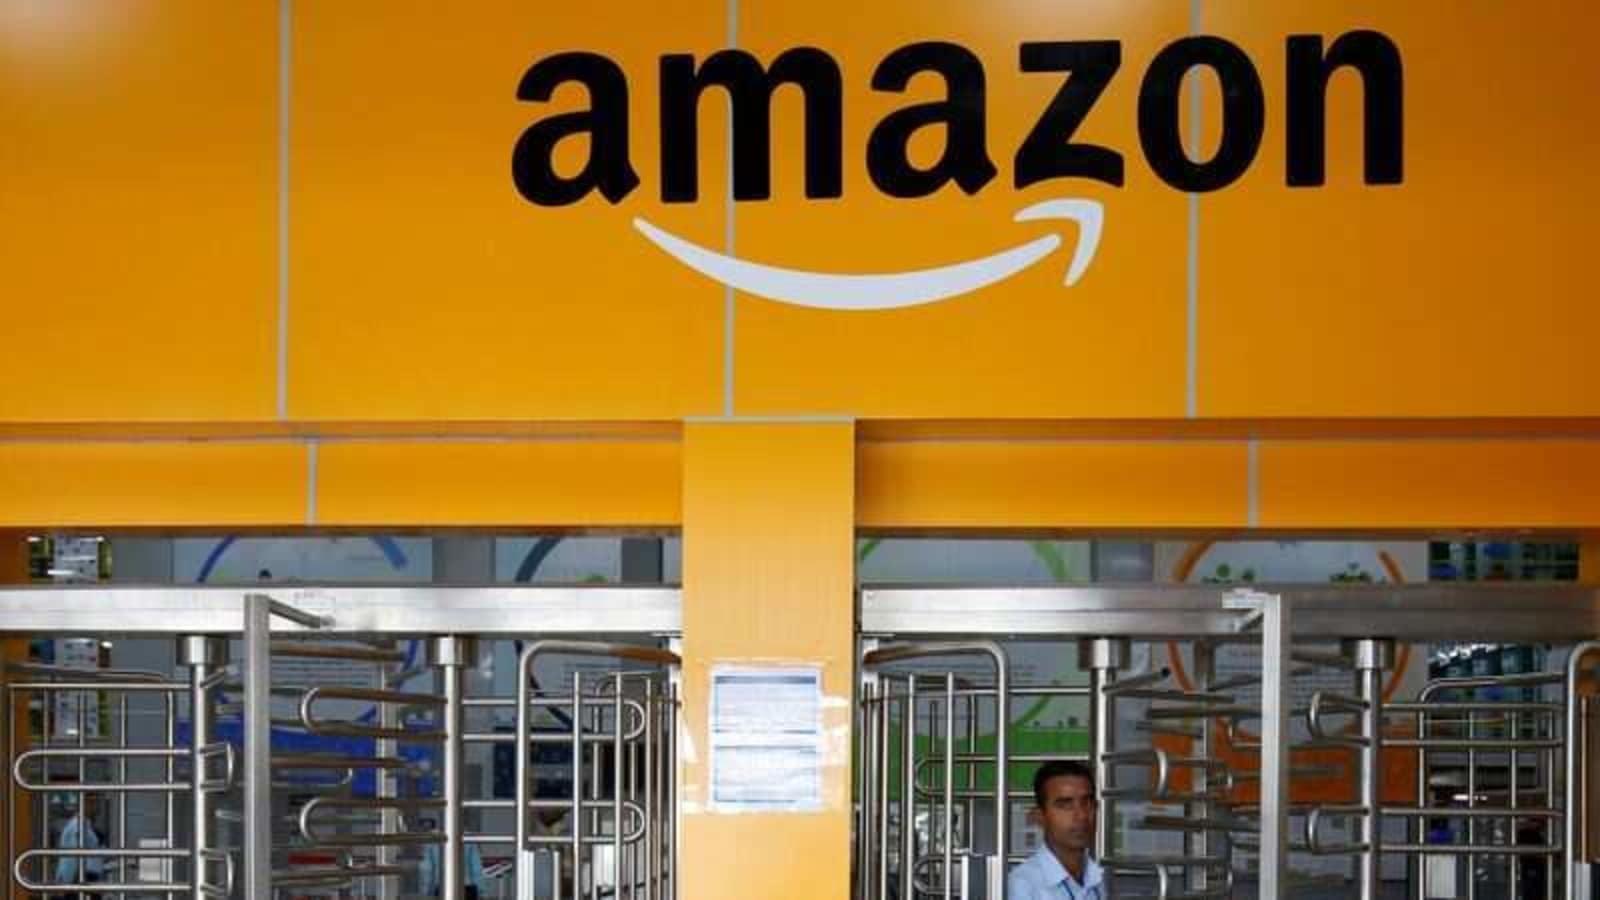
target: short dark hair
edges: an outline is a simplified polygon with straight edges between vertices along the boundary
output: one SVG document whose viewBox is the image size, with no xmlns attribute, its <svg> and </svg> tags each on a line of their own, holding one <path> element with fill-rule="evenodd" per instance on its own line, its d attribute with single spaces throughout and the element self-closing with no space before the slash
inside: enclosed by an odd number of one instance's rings
<svg viewBox="0 0 1600 900">
<path fill-rule="evenodd" d="M 1051 779 L 1059 777 L 1072 777 L 1084 779 L 1089 785 L 1091 798 L 1096 797 L 1096 785 L 1093 771 L 1084 763 L 1073 760 L 1051 760 L 1040 765 L 1033 778 L 1033 792 L 1037 807 L 1043 809 L 1046 805 L 1046 786 Z"/>
</svg>

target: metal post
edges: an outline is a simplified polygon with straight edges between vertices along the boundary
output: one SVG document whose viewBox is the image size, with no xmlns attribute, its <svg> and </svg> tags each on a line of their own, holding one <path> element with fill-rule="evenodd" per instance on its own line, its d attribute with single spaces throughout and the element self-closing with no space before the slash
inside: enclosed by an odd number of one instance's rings
<svg viewBox="0 0 1600 900">
<path fill-rule="evenodd" d="M 16 753 L 13 741 L 12 726 L 14 697 L 7 680 L 5 660 L 0 657 L 0 698 L 4 699 L 0 707 L 0 742 L 5 745 L 7 753 L 5 758 L 8 763 L 15 758 Z M 17 851 L 15 831 L 14 786 L 8 781 L 0 786 L 0 812 L 4 815 L 0 824 L 0 850 L 8 858 Z M 11 865 L 5 865 L 6 900 L 13 900 L 16 885 Z"/>
<path fill-rule="evenodd" d="M 1417 758 L 1418 772 L 1416 798 L 1416 808 L 1427 808 L 1430 798 L 1430 780 L 1429 751 L 1426 746 L 1417 747 Z M 1424 900 L 1427 890 L 1428 868 L 1428 855 L 1424 852 L 1413 856 L 1408 868 L 1412 874 L 1412 900 Z M 1419 816 L 1413 819 L 1410 827 L 1413 843 L 1421 847 L 1427 843 L 1428 826 L 1427 819 Z M 1431 735 L 1430 714 L 1424 709 L 1418 716 L 1418 737 L 1425 742 Z"/>
<path fill-rule="evenodd" d="M 274 601 L 264 595 L 247 595 L 244 600 L 244 804 L 244 843 L 243 847 L 244 895 L 252 900 L 272 900 L 272 859 L 270 637 Z M 196 759 L 197 773 L 201 763 Z M 197 900 L 203 895 L 197 890 Z"/>
<path fill-rule="evenodd" d="M 976 853 L 977 794 L 979 764 L 975 760 L 964 767 L 965 814 L 964 823 L 967 846 L 963 858 L 963 892 L 970 890 L 970 857 Z M 979 696 L 974 692 L 965 702 L 966 720 L 966 751 L 971 759 L 976 760 L 980 753 L 979 730 Z"/>
<path fill-rule="evenodd" d="M 1193 645 L 1192 666 L 1197 692 L 1210 693 L 1215 679 L 1215 650 L 1212 644 L 1198 639 Z M 1209 859 L 1211 847 L 1211 833 L 1206 827 L 1184 833 L 1185 857 L 1192 859 Z M 1194 756 L 1201 759 L 1209 759 L 1213 750 L 1214 716 L 1205 716 L 1200 720 L 1199 735 L 1193 745 Z M 1205 892 L 1209 885 L 1209 871 L 1206 864 L 1189 865 L 1187 886 L 1193 892 Z M 1200 765 L 1191 772 L 1192 793 L 1198 796 L 1205 796 L 1212 788 L 1209 766 Z M 1209 822 L 1214 818 L 1215 808 L 1209 801 L 1203 799 L 1186 805 L 1186 813 L 1190 821 Z"/>
<path fill-rule="evenodd" d="M 48 845 L 50 840 L 49 805 L 48 794 L 30 798 L 26 801 L 33 807 L 33 813 L 30 817 L 35 831 L 32 846 L 42 847 Z M 50 747 L 55 729 L 59 727 L 59 714 L 55 700 L 55 694 L 47 694 L 42 704 L 41 729 L 39 737 L 39 747 L 44 748 Z"/>
<path fill-rule="evenodd" d="M 442 709 L 444 738 L 442 775 L 443 797 L 445 804 L 442 819 L 444 843 L 441 849 L 441 900 L 461 900 L 464 896 L 464 846 L 462 826 L 463 772 L 463 670 L 470 666 L 473 646 L 470 640 L 455 636 L 440 636 L 433 639 L 434 663 L 440 670 L 445 704 Z"/>
<path fill-rule="evenodd" d="M 623 893 L 623 799 L 624 751 L 623 738 L 624 732 L 623 677 L 619 671 L 613 675 L 614 696 L 613 700 L 612 783 L 613 804 L 612 819 L 613 856 L 612 861 L 612 896 L 620 900 Z"/>
<path fill-rule="evenodd" d="M 1592 654 L 1600 653 L 1600 641 L 1591 641 L 1574 646 L 1568 661 L 1566 677 L 1565 753 L 1565 827 L 1562 876 L 1567 900 L 1589 900 L 1579 891 L 1588 890 L 1587 866 L 1583 866 L 1584 871 L 1580 874 L 1579 850 L 1582 834 L 1580 827 L 1586 797 L 1581 795 L 1583 734 L 1580 725 L 1581 699 L 1578 691 L 1586 665 L 1592 667 L 1595 661 L 1586 659 Z"/>
<path fill-rule="evenodd" d="M 1509 753 L 1509 807 L 1513 810 L 1519 809 L 1520 801 L 1520 774 L 1519 770 L 1521 751 L 1513 747 Z M 1521 875 L 1522 861 L 1520 857 L 1514 855 L 1509 858 L 1510 880 L 1510 896 L 1521 899 Z M 1509 715 L 1509 737 L 1513 740 L 1520 740 L 1520 714 L 1512 711 Z M 1518 819 L 1514 814 L 1509 821 L 1509 842 L 1514 845 L 1518 843 Z"/>
<path fill-rule="evenodd" d="M 531 729 L 529 705 L 531 701 L 529 679 L 520 659 L 517 670 L 514 748 L 514 822 L 513 872 L 516 900 L 533 900 L 537 858 L 529 846 L 530 787 L 528 782 Z M 559 889 L 561 873 L 558 865 L 554 872 L 554 880 Z"/>
<path fill-rule="evenodd" d="M 1110 835 L 1114 813 L 1113 802 L 1107 795 L 1113 786 L 1107 758 L 1114 748 L 1115 700 L 1109 689 L 1116 683 L 1118 671 L 1126 667 L 1130 652 L 1130 644 L 1126 639 L 1094 638 L 1080 641 L 1078 645 L 1079 666 L 1089 671 L 1091 766 L 1094 773 L 1096 788 L 1101 798 L 1096 823 L 1094 854 L 1097 859 L 1104 859 L 1112 855 Z"/>
<path fill-rule="evenodd" d="M 603 836 L 602 790 L 603 786 L 602 751 L 603 720 L 604 710 L 599 704 L 591 704 L 591 732 L 594 736 L 590 751 L 590 799 L 591 803 L 590 826 L 591 836 L 598 839 Z M 600 844 L 596 843 L 590 853 L 589 866 L 590 887 L 589 892 L 590 900 L 600 900 Z"/>
<path fill-rule="evenodd" d="M 856 855 L 856 897 L 860 900 L 868 899 L 871 884 L 875 818 L 873 814 L 875 791 L 874 783 L 875 777 L 874 767 L 876 742 L 875 695 L 875 682 L 866 682 L 861 685 L 860 724 L 858 732 L 859 751 L 857 764 L 859 821 Z"/>
<path fill-rule="evenodd" d="M 399 772 L 388 768 L 380 768 L 375 772 L 377 798 L 392 800 L 399 798 Z M 385 730 L 397 730 L 402 726 L 401 709 L 398 704 L 384 703 L 377 706 L 380 727 Z M 385 835 L 399 834 L 401 827 L 400 809 L 390 806 L 380 812 L 380 832 Z M 405 686 L 396 682 L 395 676 L 400 674 L 401 665 L 387 664 L 379 667 L 378 679 L 380 690 L 400 690 Z M 398 900 L 399 884 L 396 878 L 376 878 L 376 900 Z M 398 742 L 392 738 L 378 738 L 375 743 L 375 755 L 382 759 L 398 758 Z M 397 860 L 397 847 L 387 844 L 378 846 L 376 864 L 381 869 L 393 867 Z"/>
<path fill-rule="evenodd" d="M 1470 748 L 1467 752 L 1467 805 L 1469 810 L 1476 808 L 1478 791 L 1478 751 Z M 1470 852 L 1465 855 L 1466 873 L 1466 900 L 1477 900 L 1476 855 Z M 1467 736 L 1470 742 L 1478 737 L 1477 728 L 1478 714 L 1470 709 L 1467 713 Z M 1468 846 L 1477 845 L 1479 829 L 1477 817 L 1467 818 Z"/>
<path fill-rule="evenodd" d="M 629 900 L 637 900 L 640 892 L 640 864 L 642 860 L 642 850 L 648 846 L 653 827 L 648 814 L 648 802 L 640 797 L 639 768 L 641 741 L 636 739 L 627 743 L 627 765 L 625 770 L 628 798 L 639 805 L 642 827 L 639 839 L 626 845 L 625 850 Z M 639 726 L 641 739 L 648 734 L 647 698 L 640 697 L 641 722 Z"/>
<path fill-rule="evenodd" d="M 1008 804 L 1010 767 L 1009 762 L 1008 735 L 1010 724 L 1009 699 L 1009 660 L 999 643 L 990 643 L 985 649 L 994 661 L 996 672 L 995 688 L 996 706 L 995 832 L 996 850 L 990 874 L 989 897 L 999 900 L 1006 900 L 1010 842 Z"/>
<path fill-rule="evenodd" d="M 1364 704 L 1360 717 L 1361 736 L 1364 742 L 1359 749 L 1359 804 L 1366 809 L 1360 820 L 1359 843 L 1364 846 L 1358 858 L 1357 879 L 1361 900 L 1376 900 L 1380 889 L 1382 828 L 1381 817 L 1382 674 L 1393 666 L 1394 646 L 1392 641 L 1364 639 L 1346 642 L 1345 651 L 1352 658 L 1359 682 L 1359 695 Z"/>
<path fill-rule="evenodd" d="M 177 794 L 169 791 L 164 800 L 165 809 L 164 824 L 165 849 L 171 850 L 175 848 L 177 810 L 176 805 Z M 165 693 L 164 700 L 166 731 L 166 746 L 177 748 L 177 701 L 173 693 Z M 166 782 L 173 784 L 176 780 L 176 759 L 168 759 L 165 765 Z M 171 884 L 174 880 L 171 861 L 164 861 L 162 864 L 163 880 Z M 175 900 L 176 895 L 170 891 L 162 895 L 168 900 Z"/>
<path fill-rule="evenodd" d="M 1287 836 L 1289 801 L 1289 756 L 1291 613 L 1288 603 L 1280 595 L 1252 594 L 1251 598 L 1261 609 L 1262 645 L 1262 715 L 1259 841 L 1260 897 L 1264 900 L 1281 900 L 1288 895 L 1289 874 Z"/>
<path fill-rule="evenodd" d="M 76 711 L 77 715 L 76 730 L 77 747 L 81 751 L 87 747 L 87 710 L 91 693 L 79 691 L 77 695 Z M 80 789 L 76 794 L 78 814 L 84 817 L 84 822 L 88 822 L 88 809 L 85 803 L 87 794 Z M 76 764 L 77 770 L 77 783 L 81 785 L 87 782 L 86 757 L 80 756 Z M 75 870 L 82 881 L 87 871 L 87 864 L 85 863 Z"/>
<path fill-rule="evenodd" d="M 1573 741 L 1580 748 L 1579 791 L 1583 806 L 1577 812 L 1581 827 L 1578 865 L 1574 875 L 1575 893 L 1581 896 L 1595 896 L 1594 884 L 1595 865 L 1600 849 L 1595 830 L 1597 826 L 1592 817 L 1596 800 L 1593 779 L 1596 753 L 1600 753 L 1600 735 L 1597 735 L 1595 720 L 1596 694 L 1586 694 L 1580 700 L 1580 727 Z"/>
<path fill-rule="evenodd" d="M 904 713 L 902 720 L 902 773 L 900 816 L 900 900 L 913 900 L 915 892 L 914 883 L 914 861 L 916 854 L 915 818 L 916 770 L 915 744 L 917 727 L 916 718 L 916 676 L 907 675 Z M 1005 774 L 998 771 L 996 777 L 1003 783 Z M 1004 804 L 997 811 L 997 815 L 1005 815 Z"/>
<path fill-rule="evenodd" d="M 649 794 L 655 798 L 658 829 L 653 838 L 649 870 L 652 886 L 648 900 L 666 900 L 667 894 L 666 880 L 667 874 L 665 859 L 669 845 L 674 811 L 668 796 L 671 773 L 669 762 L 669 745 L 672 735 L 673 722 L 670 713 L 670 687 L 664 680 L 654 701 L 655 709 L 653 715 L 657 730 L 652 745 L 654 762 L 646 766 L 653 772 L 654 785 Z"/>
<path fill-rule="evenodd" d="M 942 875 L 944 900 L 952 900 L 952 891 L 954 879 L 953 863 L 954 843 L 954 796 L 955 744 L 955 674 L 947 672 L 945 676 L 944 769 L 943 792 L 943 862 Z"/>
<path fill-rule="evenodd" d="M 681 723 L 679 718 L 683 684 L 681 661 L 668 667 L 668 682 L 669 696 L 665 769 L 667 777 L 667 797 L 666 808 L 672 819 L 670 850 L 668 856 L 667 891 L 662 900 L 678 900 L 679 838 L 681 831 L 681 810 L 678 801 L 679 777 L 680 773 L 678 755 Z M 681 638 L 676 637 L 668 640 L 668 651 L 681 659 L 683 651 Z"/>
<path fill-rule="evenodd" d="M 666 814 L 671 818 L 670 841 L 666 862 L 667 868 L 664 900 L 678 900 L 679 838 L 681 826 L 681 809 L 678 801 L 679 769 L 678 746 L 681 723 L 679 719 L 682 675 L 679 667 L 673 667 L 670 671 L 667 741 L 664 750 L 664 772 L 667 780 L 666 791 Z M 679 642 L 675 639 L 672 643 L 672 650 L 676 653 L 680 651 Z"/>
<path fill-rule="evenodd" d="M 5 758 L 8 763 L 17 756 L 14 727 L 15 709 L 15 695 L 9 683 L 4 661 L 0 659 L 0 693 L 4 698 L 3 708 L 0 708 L 0 733 L 3 737 L 7 754 Z M 9 857 L 18 850 L 19 836 L 16 832 L 17 824 L 15 786 L 8 781 L 0 790 L 0 803 L 4 808 L 4 824 L 0 831 L 0 849 Z M 16 882 L 12 865 L 5 865 L 6 900 L 15 900 Z"/>
<path fill-rule="evenodd" d="M 119 793 L 114 795 L 117 805 L 117 836 L 112 846 L 127 849 L 130 845 L 127 831 L 128 825 L 128 812 L 127 805 L 129 797 L 128 793 Z M 129 746 L 129 696 L 122 692 L 119 696 L 118 724 L 119 730 L 118 746 L 125 751 Z M 118 760 L 118 779 L 121 784 L 129 783 L 127 757 Z M 118 880 L 125 883 L 129 881 L 126 863 L 127 859 L 117 860 Z"/>
<path fill-rule="evenodd" d="M 644 813 L 648 828 L 645 838 L 645 862 L 643 874 L 645 883 L 645 900 L 656 900 L 659 869 L 661 823 L 658 818 L 662 812 L 656 803 L 657 787 L 655 745 L 657 730 L 656 718 L 659 714 L 655 693 L 655 681 L 647 680 L 644 686 L 645 726 L 643 735 L 644 745 L 644 788 L 643 793 Z"/>
<path fill-rule="evenodd" d="M 1543 778 L 1545 798 L 1545 809 L 1556 809 L 1557 778 L 1557 749 L 1551 748 L 1542 755 L 1544 762 Z M 1557 881 L 1557 860 L 1555 855 L 1545 855 L 1545 875 L 1546 895 L 1554 899 Z M 1553 737 L 1559 734 L 1563 724 L 1553 716 L 1546 719 L 1549 735 Z M 1546 825 L 1546 839 L 1553 839 L 1556 824 L 1552 823 Z M 1564 878 L 1562 891 L 1567 889 Z"/>
<path fill-rule="evenodd" d="M 890 797 L 888 768 L 889 758 L 889 716 L 892 693 L 892 682 L 887 678 L 880 678 L 881 692 L 877 712 L 879 741 L 876 750 L 876 768 L 881 774 L 877 782 L 877 797 L 873 799 L 878 822 L 874 829 L 878 839 L 875 873 L 877 881 L 872 897 L 876 900 L 888 900 L 889 801 Z"/>
<path fill-rule="evenodd" d="M 190 669 L 190 754 L 192 807 L 190 861 L 190 888 L 187 895 L 193 900 L 206 900 L 206 870 L 205 855 L 209 849 L 211 817 L 208 793 L 205 789 L 205 749 L 211 741 L 211 713 L 207 683 L 214 671 L 227 664 L 228 645 L 226 640 L 202 636 L 187 636 L 179 640 L 179 663 Z"/>
<path fill-rule="evenodd" d="M 583 837 L 582 815 L 583 753 L 583 703 L 581 670 L 574 670 L 572 674 L 571 713 L 572 745 L 571 847 L 573 878 L 573 898 L 582 897 Z"/>
</svg>

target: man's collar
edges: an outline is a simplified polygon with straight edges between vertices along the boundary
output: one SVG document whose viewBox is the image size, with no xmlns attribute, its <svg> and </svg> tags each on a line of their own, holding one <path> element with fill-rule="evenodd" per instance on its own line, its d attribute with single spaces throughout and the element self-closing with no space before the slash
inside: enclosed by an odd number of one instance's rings
<svg viewBox="0 0 1600 900">
<path fill-rule="evenodd" d="M 1049 884 L 1058 884 L 1071 879 L 1073 884 L 1080 888 L 1087 889 L 1099 886 L 1103 880 L 1103 869 L 1086 850 L 1082 880 L 1072 879 L 1070 874 L 1047 843 L 1042 843 L 1036 852 Z"/>
<path fill-rule="evenodd" d="M 1091 855 L 1086 853 L 1084 868 L 1084 878 L 1080 886 L 1086 889 L 1099 887 L 1103 880 L 1103 869 Z"/>
</svg>

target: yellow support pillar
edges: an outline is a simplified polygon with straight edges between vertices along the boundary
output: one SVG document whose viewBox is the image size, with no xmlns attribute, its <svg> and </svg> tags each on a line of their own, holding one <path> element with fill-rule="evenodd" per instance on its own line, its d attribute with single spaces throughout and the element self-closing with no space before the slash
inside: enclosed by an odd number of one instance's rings
<svg viewBox="0 0 1600 900">
<path fill-rule="evenodd" d="M 682 799 L 681 896 L 695 900 L 843 900 L 849 896 L 851 815 L 849 758 L 854 652 L 854 530 L 855 450 L 852 423 L 696 423 L 686 427 L 684 450 L 684 562 Z M 815 811 L 728 813 L 711 805 L 708 715 L 712 669 L 725 665 L 817 666 L 822 672 L 824 745 L 820 805 Z"/>
</svg>

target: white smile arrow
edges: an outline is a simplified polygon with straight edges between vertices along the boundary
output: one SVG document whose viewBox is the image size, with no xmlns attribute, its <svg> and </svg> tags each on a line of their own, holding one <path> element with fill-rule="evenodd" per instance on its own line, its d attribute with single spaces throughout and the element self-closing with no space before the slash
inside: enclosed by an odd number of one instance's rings
<svg viewBox="0 0 1600 900">
<path fill-rule="evenodd" d="M 924 304 L 975 291 L 1015 275 L 1052 253 L 1062 244 L 1061 236 L 1051 234 L 983 258 L 934 268 L 895 273 L 871 274 L 842 274 L 811 272 L 756 263 L 717 253 L 669 233 L 638 217 L 633 226 L 670 256 L 710 278 L 741 291 L 785 303 L 830 310 L 881 310 Z M 1103 226 L 1103 207 L 1099 202 L 1085 199 L 1057 199 L 1037 203 L 1019 211 L 1013 219 L 1019 222 L 1052 219 L 1068 219 L 1078 223 L 1078 238 L 1064 283 L 1072 287 L 1081 277 L 1096 253 Z"/>
</svg>

